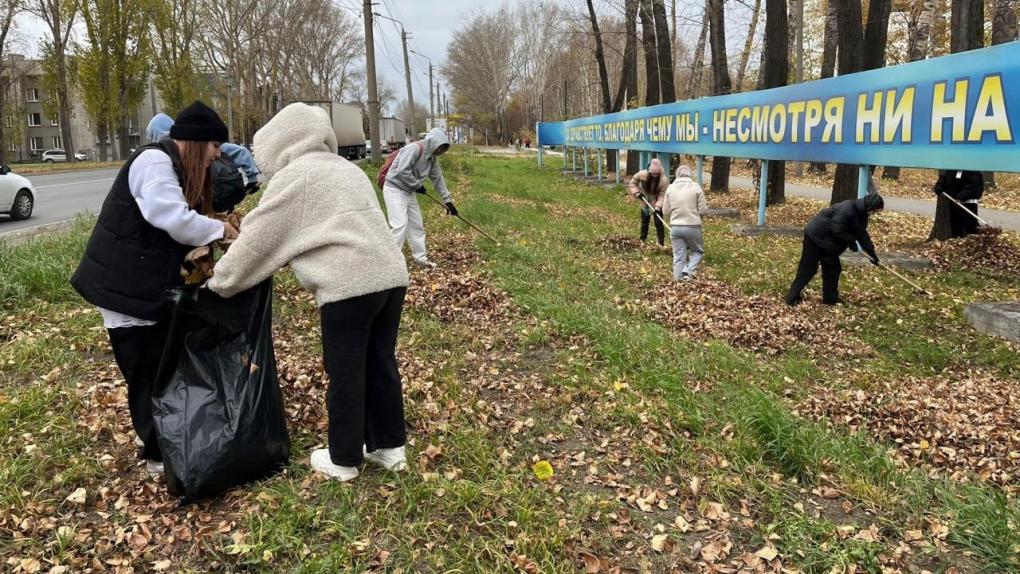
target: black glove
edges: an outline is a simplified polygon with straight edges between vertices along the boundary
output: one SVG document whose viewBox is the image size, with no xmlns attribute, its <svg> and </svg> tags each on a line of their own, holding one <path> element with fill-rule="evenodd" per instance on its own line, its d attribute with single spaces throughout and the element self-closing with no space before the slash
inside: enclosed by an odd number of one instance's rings
<svg viewBox="0 0 1020 574">
<path fill-rule="evenodd" d="M 870 255 L 872 264 L 876 266 L 878 266 L 880 262 L 878 257 L 876 253 L 871 253 Z"/>
<path fill-rule="evenodd" d="M 458 211 L 454 205 L 452 201 L 445 203 L 446 208 L 450 216 L 456 216 L 458 215 Z"/>
<path fill-rule="evenodd" d="M 421 194 L 426 194 L 427 191 L 425 187 L 424 186 L 420 186 L 416 191 L 416 193 Z"/>
</svg>

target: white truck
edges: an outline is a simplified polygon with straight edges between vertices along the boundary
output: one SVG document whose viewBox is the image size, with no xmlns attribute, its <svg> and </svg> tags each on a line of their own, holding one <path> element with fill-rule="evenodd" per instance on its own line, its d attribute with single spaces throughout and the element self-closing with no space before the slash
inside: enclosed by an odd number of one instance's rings
<svg viewBox="0 0 1020 574">
<path fill-rule="evenodd" d="M 382 117 L 379 119 L 380 141 L 384 149 L 388 149 L 391 151 L 398 149 L 404 145 L 407 137 L 406 124 L 402 119 L 394 117 Z"/>
<path fill-rule="evenodd" d="M 338 142 L 337 154 L 351 160 L 365 158 L 367 150 L 361 108 L 357 105 L 325 101 L 309 101 L 308 104 L 317 106 L 325 110 L 331 116 L 331 123 Z"/>
</svg>

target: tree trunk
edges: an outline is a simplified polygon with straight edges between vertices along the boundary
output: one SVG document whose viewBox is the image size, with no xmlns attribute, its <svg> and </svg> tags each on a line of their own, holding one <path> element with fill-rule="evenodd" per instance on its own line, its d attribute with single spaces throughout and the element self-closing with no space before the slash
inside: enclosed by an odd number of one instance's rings
<svg viewBox="0 0 1020 574">
<path fill-rule="evenodd" d="M 660 86 L 660 103 L 676 102 L 676 92 L 673 71 L 673 60 L 668 21 L 664 3 L 664 0 L 652 0 L 653 15 L 658 58 L 657 57 L 658 74 Z"/>
<path fill-rule="evenodd" d="M 787 86 L 789 74 L 789 35 L 787 0 L 766 0 L 766 21 L 765 25 L 763 80 L 765 89 Z M 771 205 L 785 203 L 785 161 L 774 161 L 769 163 L 766 204 Z"/>
<path fill-rule="evenodd" d="M 639 15 L 641 20 L 642 32 L 642 41 L 645 59 L 646 79 L 646 90 L 644 103 L 646 106 L 660 104 L 660 85 L 657 46 L 655 42 L 655 26 L 652 14 L 652 0 L 640 0 Z"/>
<path fill-rule="evenodd" d="M 840 0 L 827 0 L 826 18 L 823 39 L 823 50 L 820 74 L 821 79 L 834 77 L 838 43 L 838 15 Z M 827 173 L 826 163 L 817 162 L 810 164 L 808 171 L 812 173 Z"/>
<path fill-rule="evenodd" d="M 967 51 L 983 47 L 983 0 L 953 0 L 951 7 L 951 52 L 955 53 Z M 936 211 L 931 232 L 927 240 L 944 240 L 952 237 L 952 233 L 950 221 L 951 202 L 943 196 L 938 196 L 936 204 Z"/>
<path fill-rule="evenodd" d="M 706 41 L 709 28 L 709 16 L 710 10 L 708 4 L 708 0 L 706 0 L 706 4 L 704 9 L 702 26 L 698 41 L 694 52 L 692 56 L 692 63 L 688 83 L 688 91 L 687 95 L 688 99 L 692 99 L 700 95 L 701 83 L 703 72 Z"/>
<path fill-rule="evenodd" d="M 891 11 L 891 0 L 870 0 L 864 39 L 864 46 L 861 70 L 870 70 L 882 68 L 885 64 L 889 22 Z"/>
<path fill-rule="evenodd" d="M 752 10 L 751 19 L 748 32 L 742 54 L 735 87 L 737 92 L 743 91 L 743 84 L 753 44 L 753 40 L 756 32 L 759 16 L 761 4 L 761 0 L 756 0 Z"/>
<path fill-rule="evenodd" d="M 70 112 L 69 89 L 67 77 L 67 69 L 63 46 L 57 47 L 58 67 L 58 92 L 59 104 L 60 128 L 61 135 L 67 162 L 72 163 L 76 163 L 75 149 L 70 124 L 71 113 Z"/>
<path fill-rule="evenodd" d="M 603 42 L 598 22 L 592 0 L 587 0 L 587 4 L 591 26 L 593 31 L 596 49 L 595 54 L 598 71 L 603 108 L 603 113 L 609 113 L 613 111 L 607 70 L 605 60 Z M 616 171 L 616 153 L 607 149 L 607 171 Z"/>
<path fill-rule="evenodd" d="M 639 0 L 625 0 L 625 30 L 626 36 L 620 83 L 613 105 L 613 110 L 621 110 L 638 93 L 637 40 L 636 26 L 637 22 L 637 13 Z"/>
<path fill-rule="evenodd" d="M 907 53 L 909 62 L 913 62 L 926 59 L 929 49 L 931 29 L 937 8 L 937 0 L 924 0 L 919 12 L 908 20 L 908 38 Z M 897 166 L 884 167 L 881 179 L 898 180 L 901 169 Z"/>
<path fill-rule="evenodd" d="M 861 5 L 860 0 L 835 0 L 839 3 L 838 24 L 838 67 L 840 76 L 857 72 L 861 70 L 863 60 L 861 46 L 863 42 L 863 37 L 861 25 Z M 833 204 L 849 199 L 855 198 L 857 194 L 857 165 L 837 164 L 830 201 Z"/>
<path fill-rule="evenodd" d="M 724 0 L 708 0 L 710 27 L 709 37 L 712 57 L 713 91 L 714 95 L 723 95 L 731 93 L 732 89 L 727 60 L 725 37 L 725 25 Z M 713 156 L 711 185 L 710 191 L 728 191 L 730 167 L 730 158 Z"/>
<path fill-rule="evenodd" d="M 1016 40 L 1018 31 L 1017 18 L 1017 0 L 997 0 L 992 25 L 992 32 L 991 45 L 998 45 Z M 985 188 L 995 188 L 996 184 L 994 172 L 984 172 Z"/>
</svg>

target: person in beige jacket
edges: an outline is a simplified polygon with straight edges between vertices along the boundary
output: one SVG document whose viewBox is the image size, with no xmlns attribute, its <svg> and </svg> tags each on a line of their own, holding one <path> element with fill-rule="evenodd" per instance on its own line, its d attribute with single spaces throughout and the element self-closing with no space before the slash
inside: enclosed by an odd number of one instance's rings
<svg viewBox="0 0 1020 574">
<path fill-rule="evenodd" d="M 658 246 L 664 246 L 664 240 L 665 232 L 663 224 L 652 210 L 641 199 L 641 195 L 657 212 L 661 206 L 662 197 L 669 184 L 668 177 L 664 175 L 663 167 L 659 159 L 653 158 L 650 163 L 648 169 L 639 171 L 633 176 L 629 184 L 629 190 L 631 195 L 638 199 L 641 204 L 641 227 L 640 237 L 641 241 L 647 241 L 650 220 L 654 217 Z"/>
<path fill-rule="evenodd" d="M 681 164 L 676 173 L 676 180 L 667 189 L 662 201 L 662 210 L 664 217 L 670 224 L 673 250 L 673 263 L 674 279 L 680 281 L 689 281 L 693 279 L 704 256 L 704 250 L 702 226 L 702 217 L 707 211 L 707 203 L 701 186 L 692 180 L 690 168 Z"/>
<path fill-rule="evenodd" d="M 226 298 L 257 285 L 288 263 L 303 286 L 314 294 L 320 313 L 324 366 L 330 380 L 326 398 L 328 415 L 328 449 L 315 450 L 310 457 L 313 469 L 344 481 L 358 477 L 358 467 L 365 458 L 393 471 L 406 468 L 406 436 L 401 383 L 395 352 L 400 319 L 409 279 L 405 261 L 393 238 L 370 180 L 361 169 L 336 154 L 337 142 L 327 114 L 320 108 L 298 103 L 287 106 L 254 135 L 254 155 L 269 181 L 258 206 L 243 219 L 239 236 L 215 267 L 208 288 Z"/>
</svg>

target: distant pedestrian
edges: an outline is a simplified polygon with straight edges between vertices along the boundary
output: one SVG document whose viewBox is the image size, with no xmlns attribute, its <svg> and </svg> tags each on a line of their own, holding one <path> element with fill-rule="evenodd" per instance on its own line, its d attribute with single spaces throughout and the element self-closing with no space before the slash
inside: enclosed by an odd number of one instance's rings
<svg viewBox="0 0 1020 574">
<path fill-rule="evenodd" d="M 652 210 L 661 208 L 662 197 L 669 184 L 668 179 L 663 172 L 663 168 L 659 159 L 653 158 L 646 170 L 638 171 L 632 178 L 629 185 L 630 194 L 638 199 L 641 204 L 641 217 L 640 238 L 643 242 L 647 240 L 650 222 L 655 215 Z M 665 235 L 664 224 L 655 216 L 655 226 L 658 245 L 664 247 Z"/>
<path fill-rule="evenodd" d="M 676 179 L 663 194 L 661 211 L 665 220 L 669 222 L 671 231 L 670 235 L 673 249 L 673 269 L 674 281 L 689 281 L 694 278 L 704 255 L 704 244 L 702 226 L 702 217 L 707 211 L 707 203 L 701 186 L 692 180 L 691 171 L 686 165 L 680 165 L 676 173 Z"/>
<path fill-rule="evenodd" d="M 525 147 L 526 149 L 530 149 L 530 146 L 531 142 L 530 138 L 525 138 Z"/>
<path fill-rule="evenodd" d="M 786 298 L 787 305 L 796 305 L 802 301 L 802 291 L 815 275 L 820 265 L 822 270 L 823 292 L 822 303 L 833 306 L 840 302 L 838 287 L 841 271 L 840 255 L 848 249 L 858 252 L 858 245 L 870 258 L 873 264 L 878 265 L 879 259 L 867 230 L 870 215 L 883 209 L 885 200 L 878 194 L 870 194 L 861 199 L 844 201 L 825 208 L 809 222 L 805 228 L 802 252 L 796 276 Z"/>
<path fill-rule="evenodd" d="M 983 173 L 979 171 L 951 170 L 943 170 L 940 174 L 933 190 L 936 195 L 945 194 L 962 203 L 964 207 L 975 215 L 978 215 L 978 206 L 984 190 L 984 182 Z M 951 231 L 951 236 L 955 238 L 964 237 L 977 231 L 978 221 L 973 215 L 967 213 L 954 203 L 950 202 L 949 208 Z"/>
</svg>

